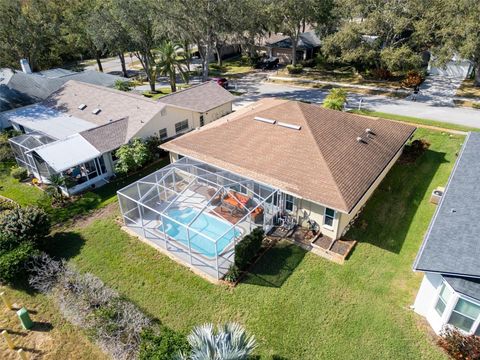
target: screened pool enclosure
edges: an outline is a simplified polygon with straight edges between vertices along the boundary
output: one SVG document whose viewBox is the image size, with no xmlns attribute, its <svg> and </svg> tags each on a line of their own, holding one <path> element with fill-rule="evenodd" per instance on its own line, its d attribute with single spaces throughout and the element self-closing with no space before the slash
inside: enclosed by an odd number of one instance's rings
<svg viewBox="0 0 480 360">
<path fill-rule="evenodd" d="M 125 225 L 144 239 L 194 269 L 216 279 L 223 277 L 234 260 L 234 246 L 256 227 L 261 227 L 267 231 L 272 227 L 280 209 L 279 205 L 280 195 L 277 190 L 252 180 L 188 158 L 183 158 L 118 191 L 119 202 Z"/>
</svg>

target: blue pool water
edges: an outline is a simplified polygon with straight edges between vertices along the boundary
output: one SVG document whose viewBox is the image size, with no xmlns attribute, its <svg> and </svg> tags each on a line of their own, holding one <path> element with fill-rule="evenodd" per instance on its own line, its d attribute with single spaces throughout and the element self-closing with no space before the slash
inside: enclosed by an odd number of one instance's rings
<svg viewBox="0 0 480 360">
<path fill-rule="evenodd" d="M 222 253 L 229 244 L 233 242 L 234 238 L 239 236 L 242 233 L 238 230 L 230 229 L 231 224 L 216 217 L 203 213 L 201 213 L 197 219 L 189 226 L 199 232 L 190 231 L 190 242 L 192 250 L 210 258 L 215 258 L 218 254 Z M 172 238 L 180 242 L 188 247 L 188 241 L 187 228 L 178 224 L 170 219 L 163 217 L 165 229 L 165 232 Z M 183 209 L 172 209 L 166 211 L 166 215 L 182 224 L 188 225 L 198 214 L 197 210 L 189 208 Z M 218 238 L 217 245 L 217 253 L 215 253 L 215 243 L 203 235 L 207 236 L 214 240 Z M 158 228 L 162 232 L 162 225 Z"/>
</svg>

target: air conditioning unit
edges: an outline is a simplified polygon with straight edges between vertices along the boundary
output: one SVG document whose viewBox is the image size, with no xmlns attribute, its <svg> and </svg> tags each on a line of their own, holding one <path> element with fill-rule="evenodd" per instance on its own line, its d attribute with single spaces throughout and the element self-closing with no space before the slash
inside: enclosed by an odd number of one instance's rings
<svg viewBox="0 0 480 360">
<path fill-rule="evenodd" d="M 434 204 L 439 204 L 440 201 L 444 193 L 445 189 L 444 187 L 438 187 L 432 191 L 432 196 L 431 194 L 430 202 Z"/>
</svg>

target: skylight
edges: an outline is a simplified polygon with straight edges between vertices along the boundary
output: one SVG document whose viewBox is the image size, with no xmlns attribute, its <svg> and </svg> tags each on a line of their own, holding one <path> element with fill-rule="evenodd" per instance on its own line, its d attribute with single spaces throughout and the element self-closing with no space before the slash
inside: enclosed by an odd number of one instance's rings
<svg viewBox="0 0 480 360">
<path fill-rule="evenodd" d="M 92 113 L 92 114 L 97 115 L 101 112 L 101 109 L 97 108 L 93 110 Z"/>
<path fill-rule="evenodd" d="M 276 120 L 269 119 L 261 117 L 254 117 L 255 120 L 258 121 L 266 123 L 272 124 L 272 125 L 276 123 Z"/>
<path fill-rule="evenodd" d="M 282 122 L 278 122 L 277 125 L 280 126 L 287 128 L 296 130 L 300 130 L 301 128 L 301 126 L 293 124 Z"/>
<path fill-rule="evenodd" d="M 78 107 L 79 110 L 84 110 L 87 106 L 87 105 L 82 103 L 82 105 L 81 103 Z"/>
</svg>

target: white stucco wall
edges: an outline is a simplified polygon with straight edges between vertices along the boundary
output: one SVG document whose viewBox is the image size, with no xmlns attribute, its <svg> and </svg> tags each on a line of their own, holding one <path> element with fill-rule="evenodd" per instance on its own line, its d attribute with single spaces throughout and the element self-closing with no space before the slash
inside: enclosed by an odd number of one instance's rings
<svg viewBox="0 0 480 360">
<path fill-rule="evenodd" d="M 166 128 L 167 130 L 167 137 L 170 138 L 178 135 L 175 130 L 175 124 L 184 120 L 188 120 L 189 128 L 184 132 L 200 127 L 200 116 L 204 115 L 204 124 L 207 124 L 218 119 L 232 111 L 232 103 L 228 102 L 205 113 L 201 113 L 183 109 L 167 105 L 163 115 L 160 112 L 146 124 L 140 130 L 136 135 L 137 137 L 144 138 L 151 136 L 158 136 L 160 130 Z"/>
<path fill-rule="evenodd" d="M 436 311 L 435 307 L 443 280 L 441 275 L 433 273 L 425 273 L 414 303 L 414 311 L 425 318 L 436 333 L 439 333 L 444 323 Z"/>
</svg>

